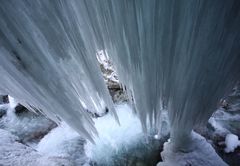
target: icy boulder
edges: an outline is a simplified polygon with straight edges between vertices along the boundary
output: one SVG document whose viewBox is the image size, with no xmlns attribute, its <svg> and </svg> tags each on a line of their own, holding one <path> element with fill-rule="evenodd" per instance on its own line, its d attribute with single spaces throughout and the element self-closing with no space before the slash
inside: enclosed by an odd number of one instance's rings
<svg viewBox="0 0 240 166">
<path fill-rule="evenodd" d="M 173 145 L 172 145 L 171 141 L 164 143 L 164 150 L 161 154 L 163 161 L 164 162 L 160 162 L 157 166 L 204 166 L 202 165 L 209 166 L 227 166 L 227 165 L 217 154 L 211 145 L 207 142 L 205 138 L 194 132 L 192 132 L 192 139 L 191 143 L 192 151 L 185 152 L 181 151 L 174 151 Z"/>
<path fill-rule="evenodd" d="M 10 132 L 0 129 L 0 165 L 7 166 L 34 166 L 32 165 L 41 166 L 60 166 L 58 165 L 65 166 L 73 166 L 72 162 L 71 161 L 64 158 L 56 157 L 48 157 L 40 155 L 38 152 L 31 148 L 25 145 L 18 142 L 19 138 L 18 137 L 11 134 Z"/>
</svg>

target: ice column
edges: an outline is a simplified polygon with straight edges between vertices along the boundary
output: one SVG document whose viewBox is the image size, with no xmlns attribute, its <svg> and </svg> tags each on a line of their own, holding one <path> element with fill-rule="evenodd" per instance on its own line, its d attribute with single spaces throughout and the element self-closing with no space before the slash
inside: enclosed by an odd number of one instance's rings
<svg viewBox="0 0 240 166">
<path fill-rule="evenodd" d="M 218 101 L 240 76 L 240 56 L 239 52 L 240 44 L 240 2 L 232 0 L 228 1 L 209 1 L 205 0 L 201 1 L 191 0 L 149 0 L 151 1 L 140 0 L 132 1 L 87 1 L 86 3 L 89 8 L 90 21 L 96 30 L 97 34 L 101 34 L 100 38 L 96 36 L 106 49 L 116 68 L 119 76 L 119 80 L 126 86 L 128 93 L 133 96 L 133 102 L 145 130 L 146 128 L 146 122 L 148 118 L 154 125 L 158 112 L 165 108 L 169 110 L 170 123 L 172 127 L 171 134 L 171 139 L 174 144 L 176 149 L 188 150 L 192 138 L 191 133 L 193 127 L 207 121 L 216 106 Z"/>
</svg>

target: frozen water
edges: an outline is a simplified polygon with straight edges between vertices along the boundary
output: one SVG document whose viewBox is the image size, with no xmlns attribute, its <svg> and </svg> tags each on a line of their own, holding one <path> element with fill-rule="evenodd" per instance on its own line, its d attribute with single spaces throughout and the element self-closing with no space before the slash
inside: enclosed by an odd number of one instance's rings
<svg viewBox="0 0 240 166">
<path fill-rule="evenodd" d="M 135 110 L 140 119 L 143 130 L 147 130 L 147 118 L 152 124 L 157 125 L 157 118 L 160 111 L 166 108 L 169 112 L 172 142 L 175 149 L 186 150 L 192 146 L 188 143 L 191 139 L 191 131 L 194 126 L 206 122 L 212 113 L 217 102 L 239 77 L 240 71 L 240 58 L 239 54 L 240 40 L 240 2 L 232 0 L 226 1 L 193 1 L 185 0 L 181 1 L 169 0 L 159 1 L 155 0 L 147 1 L 143 0 L 135 1 L 96 1 L 92 0 L 86 1 L 44 1 L 40 0 L 30 1 L 19 1 L 10 0 L 1 2 L 0 11 L 0 60 L 0 90 L 17 98 L 26 106 L 31 105 L 42 110 L 53 119 L 63 119 L 83 136 L 91 140 L 92 134 L 96 133 L 93 120 L 86 114 L 86 109 L 95 112 L 102 112 L 106 106 L 114 113 L 113 105 L 101 75 L 95 54 L 99 50 L 105 50 L 114 64 L 122 84 L 126 86 L 127 92 L 132 99 Z"/>
<path fill-rule="evenodd" d="M 87 154 L 91 160 L 96 162 L 100 166 L 120 166 L 125 165 L 134 166 L 138 165 L 145 166 L 155 165 L 160 159 L 159 152 L 160 154 L 160 146 L 165 140 L 163 139 L 163 135 L 160 134 L 161 138 L 160 140 L 153 140 L 153 133 L 148 133 L 146 137 L 142 131 L 141 124 L 139 120 L 132 112 L 131 108 L 126 103 L 121 105 L 116 105 L 116 111 L 120 121 L 121 125 L 119 126 L 114 120 L 111 116 L 107 115 L 101 118 L 94 120 L 96 127 L 99 132 L 99 137 L 95 139 L 95 146 L 89 142 L 86 147 Z M 166 129 L 164 131 L 159 133 L 164 133 Z M 161 125 L 165 125 L 163 122 Z"/>
<path fill-rule="evenodd" d="M 62 144 L 67 140 L 73 139 L 77 137 L 79 137 L 79 135 L 66 124 L 64 123 L 63 123 L 58 126 L 58 127 L 54 129 L 43 138 L 39 143 L 37 149 L 40 152 L 44 154 L 53 155 L 61 155 L 59 151 L 60 147 L 61 149 L 60 145 L 64 145 Z"/>
<path fill-rule="evenodd" d="M 207 142 L 205 138 L 194 132 L 192 132 L 192 137 L 191 144 L 189 141 L 190 146 L 192 146 L 192 151 L 188 152 L 180 151 L 175 151 L 173 145 L 170 139 L 168 142 L 164 143 L 164 149 L 162 153 L 161 151 L 161 155 L 164 162 L 160 162 L 157 166 L 204 166 L 202 165 L 209 166 L 227 166 L 227 164 L 223 162 L 223 161 L 216 153 L 212 146 Z"/>
<path fill-rule="evenodd" d="M 138 142 L 137 138 L 138 139 L 143 136 L 143 135 L 140 122 L 138 118 L 132 114 L 131 110 L 128 105 L 124 104 L 125 105 L 118 105 L 116 108 L 118 117 L 119 117 L 121 125 L 119 126 L 114 120 L 111 116 L 107 115 L 101 118 L 95 120 L 94 119 L 96 128 L 99 132 L 99 136 L 95 139 L 95 145 L 90 143 L 89 142 L 87 146 L 88 156 L 91 158 L 97 161 L 99 161 L 103 160 L 104 163 L 108 163 L 108 160 L 111 160 L 111 156 L 112 157 L 122 150 L 122 148 L 127 148 L 131 146 L 134 142 Z"/>
<path fill-rule="evenodd" d="M 65 123 L 61 123 L 58 127 L 54 129 L 43 138 L 39 143 L 36 150 L 41 154 L 45 156 L 54 157 L 59 157 L 66 158 L 70 160 L 75 164 L 73 165 L 81 166 L 88 163 L 88 159 L 85 153 L 85 149 L 84 146 L 86 142 L 82 137 L 81 137 Z"/>
<path fill-rule="evenodd" d="M 14 97 L 8 96 L 9 102 L 9 108 L 13 109 L 17 106 L 18 102 L 14 100 L 16 99 L 12 98 Z"/>
<path fill-rule="evenodd" d="M 185 149 L 188 144 L 193 126 L 205 123 L 213 111 L 216 104 L 219 99 L 233 82 L 239 78 L 240 59 L 236 45 L 240 45 L 239 38 L 239 9 L 233 1 L 227 3 L 206 1 L 199 3 L 195 1 L 142 1 L 134 2 L 111 1 L 111 3 L 98 3 L 94 6 L 88 5 L 92 8 L 90 15 L 98 15 L 97 20 L 99 23 L 100 30 L 99 34 L 103 34 L 103 40 L 109 56 L 116 67 L 119 79 L 126 86 L 129 93 L 133 96 L 134 104 L 144 128 L 148 117 L 152 122 L 162 108 L 167 107 L 172 128 L 172 142 L 175 142 L 176 148 Z"/>
<path fill-rule="evenodd" d="M 127 162 L 129 166 L 134 166 L 140 163 L 147 166 L 155 164 L 159 161 L 160 145 L 162 140 L 158 140 L 156 141 L 150 138 L 147 142 L 145 136 L 141 130 L 141 125 L 139 120 L 136 116 L 132 114 L 132 109 L 126 104 L 121 105 L 116 105 L 116 111 L 120 121 L 122 125 L 120 127 L 113 117 L 108 114 L 103 117 L 94 120 L 96 128 L 99 132 L 99 136 L 95 140 L 95 145 L 88 141 L 87 142 L 83 139 L 73 130 L 69 126 L 64 123 L 54 129 L 47 135 L 42 139 L 38 145 L 37 150 L 43 155 L 67 158 L 69 158 L 74 161 L 75 165 L 81 165 L 89 163 L 95 163 L 99 166 L 121 166 L 126 164 Z"/>
<path fill-rule="evenodd" d="M 90 35 L 92 29 L 87 28 L 82 28 L 86 23 L 85 17 L 81 17 L 79 11 L 83 10 L 87 11 L 87 8 L 80 9 L 82 1 L 62 2 L 44 1 L 35 1 L 34 3 L 25 1 L 9 1 L 1 3 L 0 15 L 1 19 L 0 24 L 1 43 L 0 52 L 1 63 L 0 67 L 1 77 L 1 90 L 8 94 L 11 94 L 14 98 L 21 99 L 21 103 L 29 108 L 31 104 L 38 109 L 42 110 L 54 120 L 58 120 L 57 116 L 64 119 L 70 125 L 85 137 L 91 139 L 92 133 L 96 133 L 91 119 L 86 112 L 87 109 L 93 112 L 104 112 L 106 105 L 112 113 L 114 110 L 111 99 L 109 95 L 100 72 L 95 54 L 96 54 L 97 47 Z"/>
</svg>

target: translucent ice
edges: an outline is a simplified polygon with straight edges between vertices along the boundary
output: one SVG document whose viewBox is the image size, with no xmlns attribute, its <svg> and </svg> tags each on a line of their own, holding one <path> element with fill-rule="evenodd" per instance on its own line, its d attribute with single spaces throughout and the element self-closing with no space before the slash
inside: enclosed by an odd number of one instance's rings
<svg viewBox="0 0 240 166">
<path fill-rule="evenodd" d="M 86 113 L 86 109 L 96 112 L 104 110 L 106 105 L 110 110 L 114 110 L 109 94 L 102 78 L 95 54 L 99 50 L 106 50 L 117 71 L 119 78 L 133 102 L 134 107 L 141 121 L 143 129 L 146 130 L 147 118 L 152 124 L 156 124 L 160 110 L 167 108 L 170 120 L 172 141 L 175 148 L 186 149 L 191 138 L 191 131 L 194 125 L 198 125 L 207 121 L 214 109 L 217 102 L 239 77 L 240 73 L 240 58 L 239 54 L 240 42 L 240 2 L 232 0 L 227 1 L 163 0 L 152 0 L 148 1 L 142 0 L 133 1 L 125 0 L 92 0 L 44 1 L 40 0 L 30 1 L 1 1 L 0 10 L 0 60 L 0 89 L 30 105 L 42 110 L 56 120 L 56 115 L 63 119 L 85 137 L 91 138 L 92 132 L 96 132 L 91 119 Z"/>
</svg>

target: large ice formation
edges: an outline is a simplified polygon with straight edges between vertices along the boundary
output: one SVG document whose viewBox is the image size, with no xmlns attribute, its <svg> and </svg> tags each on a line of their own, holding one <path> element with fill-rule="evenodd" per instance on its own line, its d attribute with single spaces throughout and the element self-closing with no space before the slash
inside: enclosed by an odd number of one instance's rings
<svg viewBox="0 0 240 166">
<path fill-rule="evenodd" d="M 120 80 L 133 102 L 135 110 L 141 121 L 143 129 L 146 130 L 147 118 L 154 125 L 161 110 L 167 108 L 169 112 L 171 131 L 171 139 L 174 149 L 185 151 L 191 150 L 192 130 L 193 126 L 206 122 L 210 116 L 217 102 L 239 77 L 240 73 L 240 58 L 239 54 L 240 42 L 240 1 L 234 0 L 225 1 L 221 0 L 204 1 L 190 0 L 152 0 L 148 1 L 142 0 L 108 0 L 104 1 L 98 0 L 73 0 L 65 1 L 37 0 L 33 1 L 27 0 L 9 1 L 1 1 L 0 10 L 0 89 L 16 98 L 21 99 L 24 104 L 44 111 L 47 115 L 56 120 L 62 118 L 82 135 L 90 139 L 92 138 L 92 133 L 96 133 L 92 120 L 85 109 L 95 112 L 103 111 L 107 106 L 116 115 L 109 95 L 100 72 L 96 57 L 97 50 L 106 50 L 116 69 Z"/>
<path fill-rule="evenodd" d="M 186 152 L 182 151 L 177 151 L 173 150 L 174 146 L 171 141 L 164 143 L 164 150 L 161 154 L 164 162 L 160 162 L 157 166 L 204 166 L 202 165 L 209 166 L 227 166 L 227 164 L 223 162 L 223 161 L 216 153 L 212 146 L 208 143 L 207 142 L 205 138 L 194 132 L 191 133 L 192 137 L 191 138 L 193 143 L 191 145 L 194 149 L 194 150 Z"/>
</svg>

